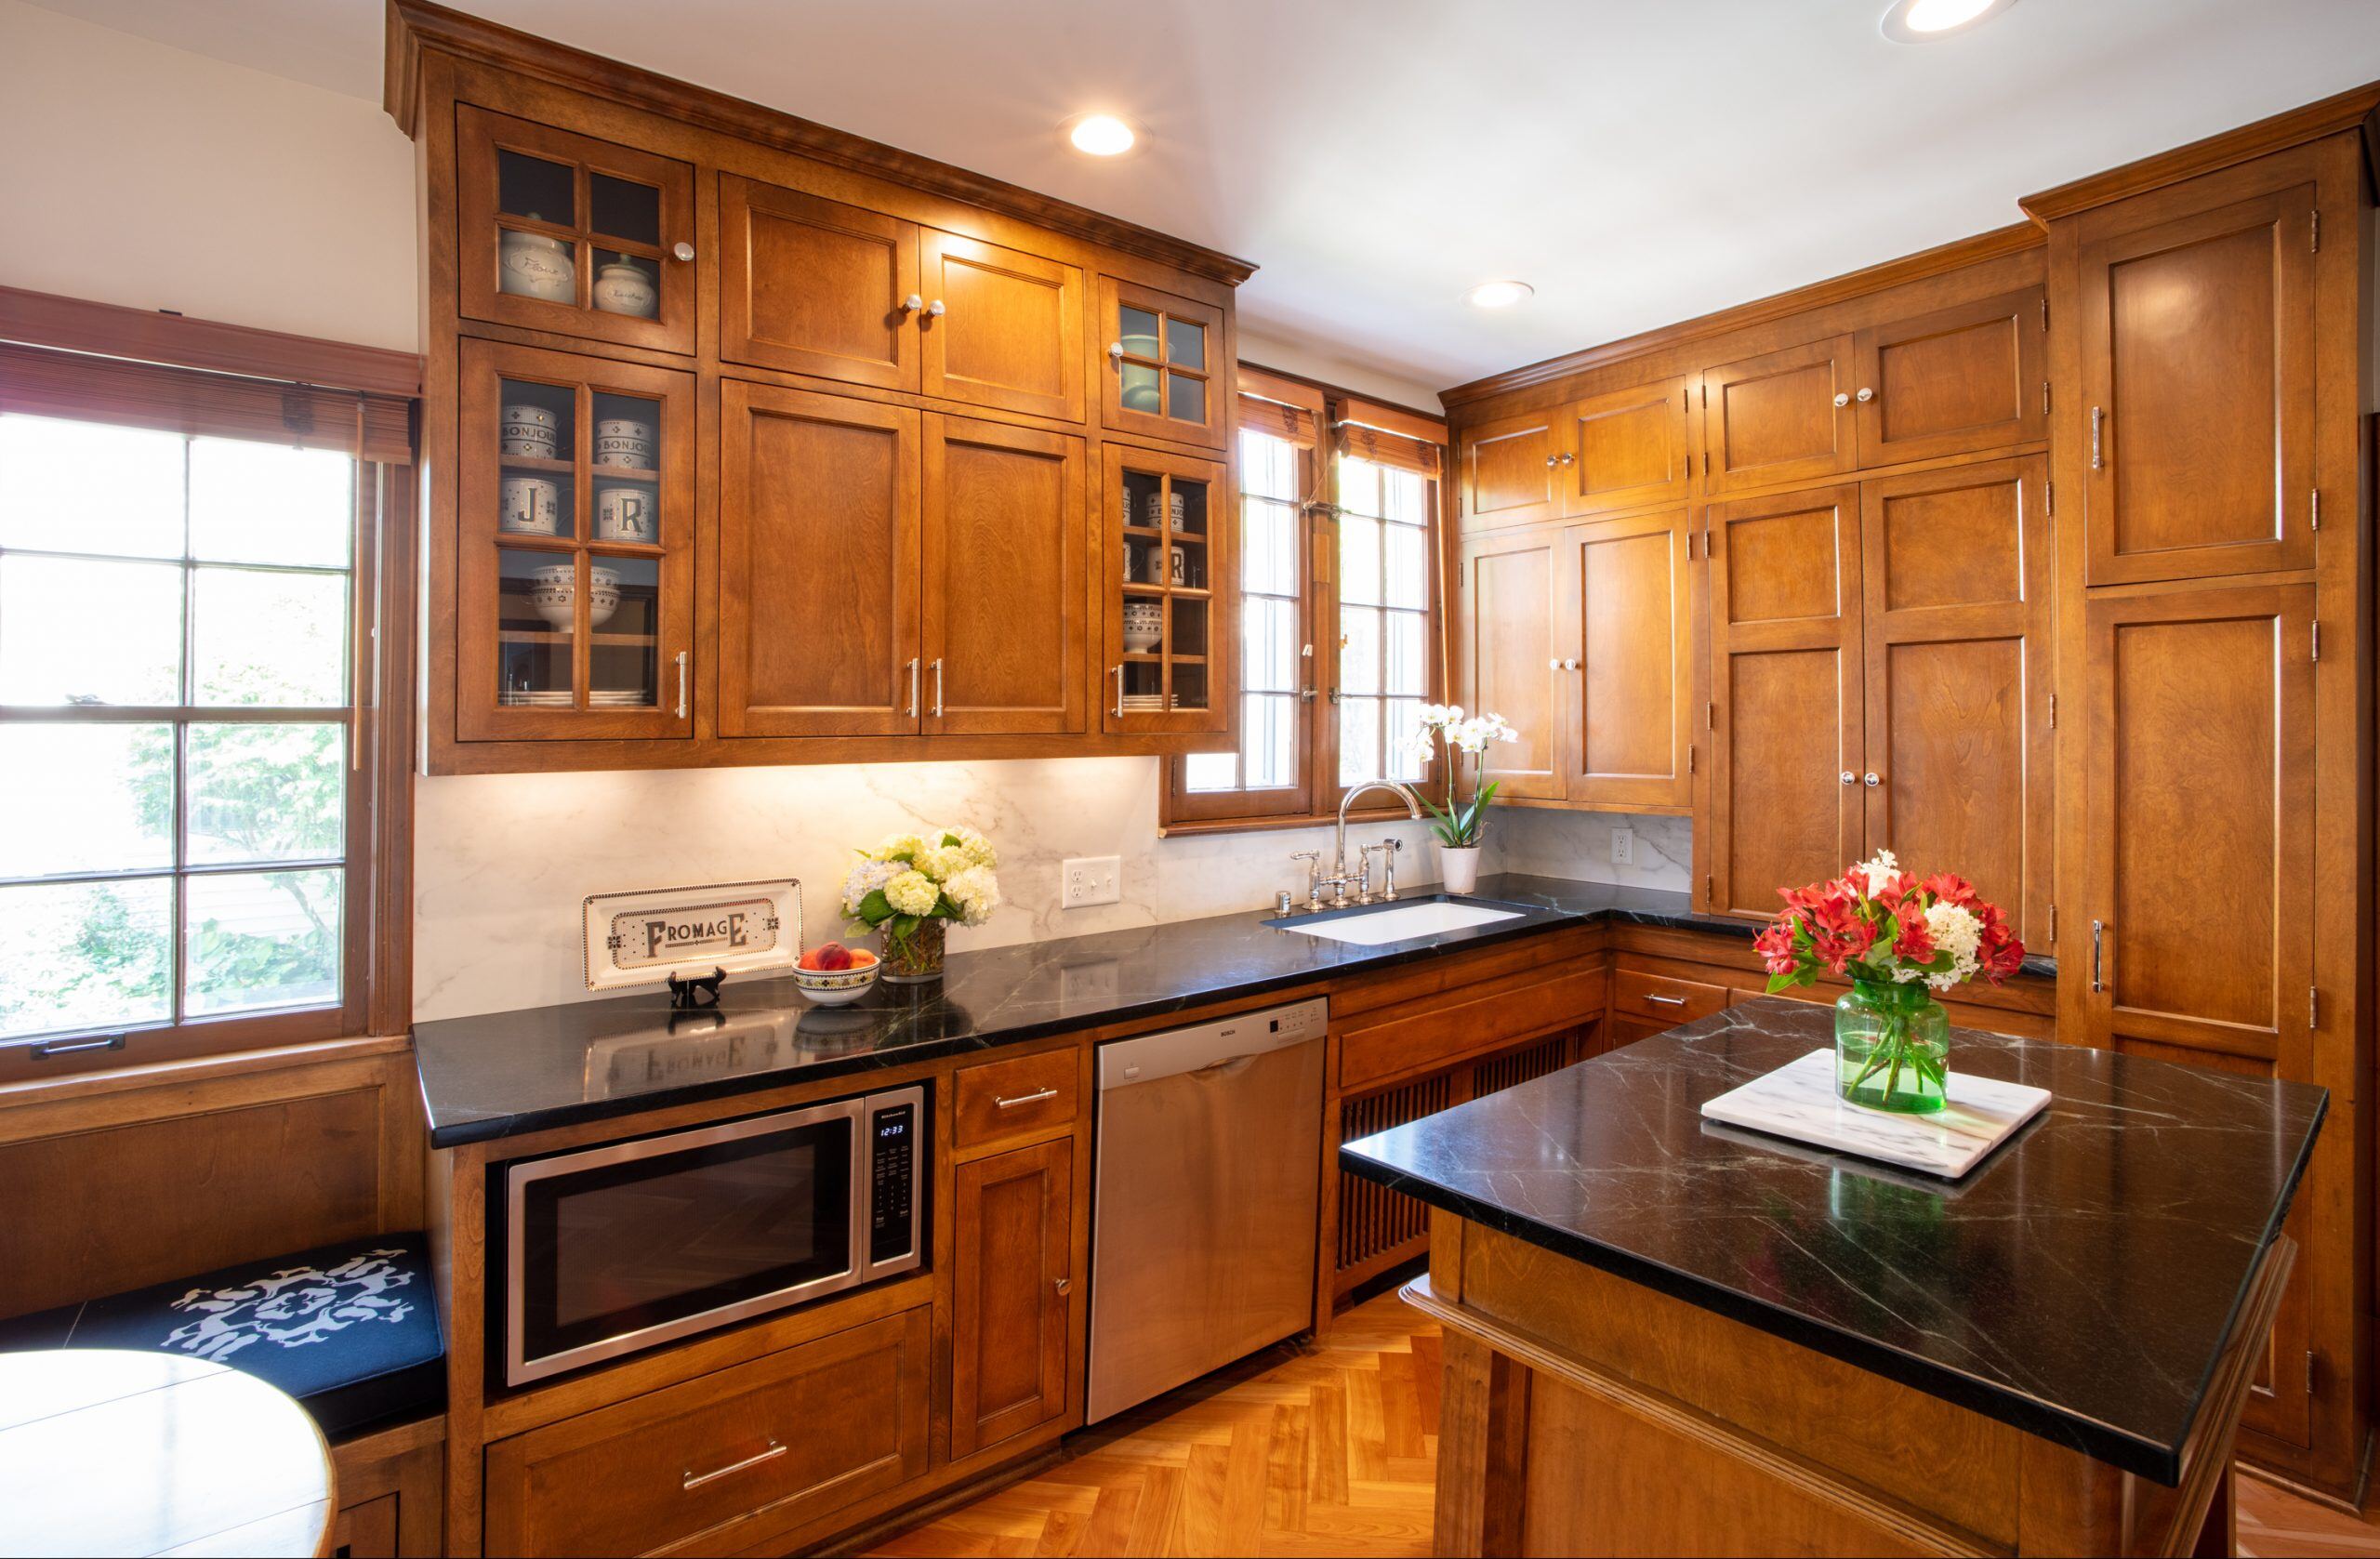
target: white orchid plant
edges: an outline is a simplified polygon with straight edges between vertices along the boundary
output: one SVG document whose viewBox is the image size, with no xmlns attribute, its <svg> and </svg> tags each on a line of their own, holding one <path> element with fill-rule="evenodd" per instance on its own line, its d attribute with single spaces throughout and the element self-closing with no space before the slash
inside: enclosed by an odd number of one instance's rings
<svg viewBox="0 0 2380 1559">
<path fill-rule="evenodd" d="M 1484 779 L 1484 752 L 1489 742 L 1517 742 L 1520 733 L 1499 714 L 1489 713 L 1466 718 L 1461 706 L 1423 706 L 1414 733 L 1404 740 L 1405 751 L 1426 762 L 1442 742 L 1449 758 L 1445 772 L 1445 793 L 1443 804 L 1425 796 L 1419 798 L 1432 814 L 1434 831 L 1443 845 L 1452 849 L 1476 848 L 1481 841 L 1488 809 L 1493 800 L 1499 783 Z M 1467 754 L 1473 758 L 1473 778 L 1469 800 L 1458 800 L 1457 786 L 1461 756 Z"/>
<path fill-rule="evenodd" d="M 928 919 L 973 927 L 986 923 L 1000 903 L 996 852 L 983 834 L 964 826 L 939 828 L 926 834 L 898 832 L 886 836 L 875 848 L 856 850 L 843 885 L 843 911 L 853 926 L 883 931 L 890 944 L 906 944 Z"/>
</svg>

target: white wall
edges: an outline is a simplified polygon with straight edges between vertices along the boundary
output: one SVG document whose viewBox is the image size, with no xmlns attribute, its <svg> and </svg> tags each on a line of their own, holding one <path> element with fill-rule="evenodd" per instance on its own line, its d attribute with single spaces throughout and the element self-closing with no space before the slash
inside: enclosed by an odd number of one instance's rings
<svg viewBox="0 0 2380 1559">
<path fill-rule="evenodd" d="M 0 1 L 0 284 L 403 350 L 418 350 L 417 264 L 411 143 L 376 104 L 180 50 L 11 0 Z"/>
</svg>

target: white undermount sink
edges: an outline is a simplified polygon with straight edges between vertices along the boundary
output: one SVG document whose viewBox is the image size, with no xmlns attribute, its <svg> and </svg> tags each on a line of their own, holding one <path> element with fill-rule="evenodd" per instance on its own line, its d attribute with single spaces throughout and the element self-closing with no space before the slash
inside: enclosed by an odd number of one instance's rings
<svg viewBox="0 0 2380 1559">
<path fill-rule="evenodd" d="M 1385 906 L 1300 923 L 1277 920 L 1271 923 L 1279 929 L 1311 936 L 1365 945 L 1377 945 L 1482 926 L 1518 918 L 1522 912 L 1454 902 L 1430 902 Z"/>
</svg>

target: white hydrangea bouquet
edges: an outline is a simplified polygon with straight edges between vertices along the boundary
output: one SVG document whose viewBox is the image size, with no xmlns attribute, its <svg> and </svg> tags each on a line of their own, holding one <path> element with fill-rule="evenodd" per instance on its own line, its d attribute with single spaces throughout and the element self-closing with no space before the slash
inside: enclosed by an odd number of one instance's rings
<svg viewBox="0 0 2380 1559">
<path fill-rule="evenodd" d="M 933 980 L 942 974 L 946 927 L 953 922 L 971 927 L 986 923 L 1000 903 L 996 852 L 986 837 L 970 827 L 937 828 L 927 834 L 893 832 L 871 849 L 856 849 L 843 885 L 843 911 L 853 926 L 878 931 L 883 939 L 885 981 L 912 983 Z"/>
</svg>

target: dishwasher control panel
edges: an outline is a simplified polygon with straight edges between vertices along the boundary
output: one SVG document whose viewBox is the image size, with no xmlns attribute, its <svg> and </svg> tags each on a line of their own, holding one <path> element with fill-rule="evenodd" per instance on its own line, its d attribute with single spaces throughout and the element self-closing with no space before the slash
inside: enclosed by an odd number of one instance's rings
<svg viewBox="0 0 2380 1559">
<path fill-rule="evenodd" d="M 1104 1090 L 1203 1069 L 1321 1038 L 1328 1028 L 1328 1000 L 1316 997 L 1305 1001 L 1240 1014 L 1203 1025 L 1108 1042 L 1099 1047 L 1099 1086 Z"/>
</svg>

